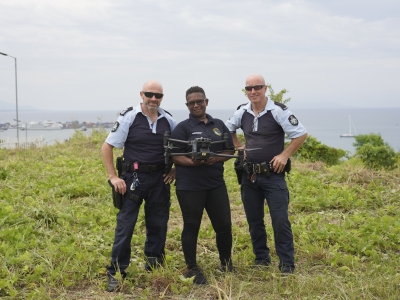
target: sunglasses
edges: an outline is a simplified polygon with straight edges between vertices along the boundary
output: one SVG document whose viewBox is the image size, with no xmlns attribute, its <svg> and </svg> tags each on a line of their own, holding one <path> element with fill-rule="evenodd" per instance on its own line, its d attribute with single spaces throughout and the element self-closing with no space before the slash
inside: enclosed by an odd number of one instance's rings
<svg viewBox="0 0 400 300">
<path fill-rule="evenodd" d="M 201 100 L 192 101 L 185 103 L 187 107 L 194 107 L 195 105 L 196 104 L 200 106 L 201 105 L 204 103 L 205 99 L 201 99 Z"/>
<path fill-rule="evenodd" d="M 143 94 L 148 98 L 152 98 L 154 95 L 156 99 L 160 99 L 165 95 L 161 93 L 146 92 L 142 91 Z"/>
<path fill-rule="evenodd" d="M 256 90 L 257 91 L 263 88 L 264 87 L 266 86 L 264 85 L 257 85 L 253 86 L 246 86 L 245 89 L 247 91 L 252 91 L 252 89 Z"/>
</svg>

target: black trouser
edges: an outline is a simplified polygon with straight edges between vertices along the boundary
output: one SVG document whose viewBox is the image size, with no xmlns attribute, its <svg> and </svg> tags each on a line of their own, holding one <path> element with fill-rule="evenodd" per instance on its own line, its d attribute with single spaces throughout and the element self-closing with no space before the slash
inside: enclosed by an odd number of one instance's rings
<svg viewBox="0 0 400 300">
<path fill-rule="evenodd" d="M 294 270 L 294 247 L 291 226 L 288 216 L 289 193 L 283 172 L 278 174 L 272 172 L 268 178 L 262 174 L 257 174 L 256 183 L 252 183 L 247 177 L 247 173 L 242 176 L 241 192 L 242 198 L 252 240 L 253 250 L 257 260 L 270 260 L 270 251 L 267 245 L 267 238 L 264 220 L 264 205 L 266 199 L 268 205 L 273 227 L 276 252 L 280 260 L 278 267 L 289 266 Z"/>
<path fill-rule="evenodd" d="M 221 263 L 224 264 L 229 261 L 231 257 L 232 241 L 232 226 L 229 200 L 225 183 L 219 187 L 214 189 L 203 191 L 195 191 L 177 190 L 176 192 L 182 213 L 184 224 L 182 235 L 182 247 L 186 263 L 189 268 L 197 266 L 196 259 L 196 252 L 198 235 L 204 208 L 205 208 L 216 233 L 216 242 L 219 253 Z"/>
<path fill-rule="evenodd" d="M 132 172 L 127 174 L 125 180 L 127 188 L 127 193 L 125 194 L 123 206 L 117 215 L 117 223 L 112 251 L 111 264 L 107 269 L 109 274 L 113 275 L 118 271 L 124 273 L 130 262 L 131 252 L 131 241 L 134 229 L 138 216 L 141 204 L 129 199 L 129 194 L 133 193 L 145 200 L 144 209 L 145 213 L 146 233 L 146 239 L 144 249 L 144 253 L 150 264 L 163 263 L 164 257 L 164 249 L 166 240 L 167 228 L 167 223 L 169 219 L 170 197 L 170 185 L 165 185 L 163 179 L 163 171 L 157 171 L 150 173 L 136 172 L 141 184 L 133 191 L 129 191 L 133 178 Z"/>
</svg>

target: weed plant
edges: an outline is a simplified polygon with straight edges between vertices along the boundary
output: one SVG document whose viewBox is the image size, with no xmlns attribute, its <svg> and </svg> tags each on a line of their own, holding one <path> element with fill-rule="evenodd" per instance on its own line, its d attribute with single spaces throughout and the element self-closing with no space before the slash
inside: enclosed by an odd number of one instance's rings
<svg viewBox="0 0 400 300">
<path fill-rule="evenodd" d="M 106 136 L 106 131 L 95 131 L 88 138 L 78 131 L 69 142 L 37 149 L 15 150 L 0 149 L 0 298 L 9 299 L 393 299 L 400 299 L 400 202 L 400 168 L 389 171 L 374 171 L 365 169 L 358 159 L 350 159 L 332 167 L 324 163 L 298 159 L 293 161 L 293 169 L 288 179 L 291 197 L 290 214 L 295 241 L 296 271 L 294 275 L 282 276 L 278 269 L 271 224 L 266 206 L 266 225 L 273 262 L 273 267 L 253 267 L 254 257 L 232 159 L 226 163 L 225 176 L 231 203 L 233 226 L 233 257 L 236 273 L 226 274 L 220 273 L 214 232 L 206 214 L 204 215 L 197 250 L 198 261 L 211 283 L 203 287 L 193 286 L 192 280 L 182 277 L 185 265 L 181 249 L 182 218 L 177 200 L 173 190 L 166 253 L 166 267 L 151 273 L 144 271 L 143 247 L 145 239 L 144 215 L 141 210 L 132 241 L 132 261 L 120 293 L 107 293 L 106 267 L 109 263 L 117 210 L 113 208 L 110 191 L 100 153 L 100 148 Z M 115 150 L 115 157 L 120 154 L 120 150 Z"/>
</svg>

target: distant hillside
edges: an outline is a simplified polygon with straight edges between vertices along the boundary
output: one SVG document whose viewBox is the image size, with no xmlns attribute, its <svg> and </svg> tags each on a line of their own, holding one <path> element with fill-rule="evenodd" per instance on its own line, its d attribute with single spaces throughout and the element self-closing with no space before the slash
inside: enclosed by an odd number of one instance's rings
<svg viewBox="0 0 400 300">
<path fill-rule="evenodd" d="M 340 103 L 324 102 L 302 102 L 290 101 L 287 105 L 292 109 L 331 109 L 350 108 L 354 108 L 357 106 L 353 106 Z"/>
<path fill-rule="evenodd" d="M 16 109 L 16 105 L 17 104 L 8 102 L 2 101 L 0 101 L 0 111 L 13 111 Z M 19 110 L 40 110 L 32 106 L 20 106 L 19 104 L 18 109 Z"/>
</svg>

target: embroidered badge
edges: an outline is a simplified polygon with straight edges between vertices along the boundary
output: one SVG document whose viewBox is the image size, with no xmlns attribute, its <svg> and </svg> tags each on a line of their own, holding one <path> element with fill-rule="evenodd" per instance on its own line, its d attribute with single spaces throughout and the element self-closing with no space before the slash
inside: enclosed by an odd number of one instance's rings
<svg viewBox="0 0 400 300">
<path fill-rule="evenodd" d="M 297 126 L 299 122 L 297 118 L 293 115 L 290 115 L 288 119 L 290 123 L 294 126 Z"/>
<path fill-rule="evenodd" d="M 118 128 L 120 124 L 118 121 L 116 121 L 113 126 L 111 132 L 115 132 Z"/>
<path fill-rule="evenodd" d="M 214 128 L 213 131 L 217 136 L 221 136 L 222 134 L 220 130 L 218 129 L 220 128 Z"/>
<path fill-rule="evenodd" d="M 129 107 L 127 108 L 122 111 L 121 111 L 120 115 L 123 116 L 129 111 L 133 110 L 133 107 Z"/>
</svg>

